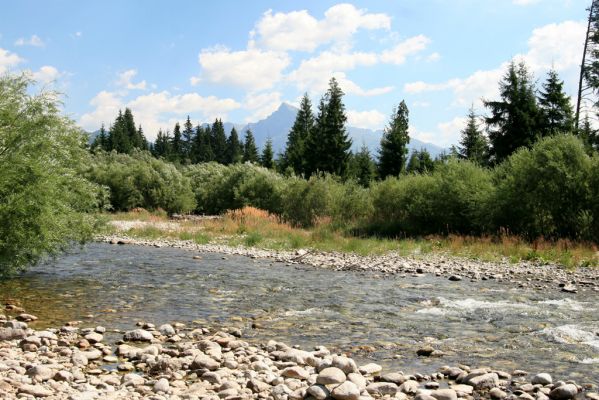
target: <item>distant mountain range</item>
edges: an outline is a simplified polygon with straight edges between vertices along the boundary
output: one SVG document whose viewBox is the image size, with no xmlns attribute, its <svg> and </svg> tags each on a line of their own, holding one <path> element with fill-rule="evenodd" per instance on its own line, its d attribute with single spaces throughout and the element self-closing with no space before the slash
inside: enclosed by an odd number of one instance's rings
<svg viewBox="0 0 599 400">
<path fill-rule="evenodd" d="M 259 147 L 263 148 L 268 138 L 272 140 L 275 153 L 282 152 L 285 147 L 288 134 L 295 120 L 298 109 L 293 106 L 286 103 L 282 103 L 277 110 L 266 118 L 254 123 L 250 123 L 245 125 L 227 122 L 223 123 L 226 132 L 229 133 L 234 126 L 242 139 L 247 129 L 251 130 Z M 348 133 L 352 140 L 352 150 L 356 151 L 364 144 L 368 147 L 373 155 L 376 155 L 383 132 L 382 130 L 373 130 L 362 128 L 352 127 L 348 127 Z M 424 142 L 412 137 L 408 146 L 409 151 L 425 149 L 434 157 L 442 153 L 446 149 L 431 143 Z M 99 131 L 90 133 L 90 140 L 96 137 Z"/>
</svg>

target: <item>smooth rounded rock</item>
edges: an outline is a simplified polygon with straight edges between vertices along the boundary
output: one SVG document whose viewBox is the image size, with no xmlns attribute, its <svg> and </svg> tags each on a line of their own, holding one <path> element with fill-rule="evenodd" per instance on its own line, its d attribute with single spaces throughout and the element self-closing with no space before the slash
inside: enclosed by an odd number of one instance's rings
<svg viewBox="0 0 599 400">
<path fill-rule="evenodd" d="M 331 395 L 334 399 L 339 400 L 360 400 L 360 391 L 354 383 L 349 381 L 346 381 L 341 384 L 333 388 Z"/>
<path fill-rule="evenodd" d="M 553 381 L 551 375 L 547 373 L 540 373 L 532 377 L 531 382 L 534 386 L 536 384 L 547 385 L 553 383 Z"/>
<path fill-rule="evenodd" d="M 346 376 L 344 372 L 340 369 L 336 367 L 329 367 L 324 369 L 319 373 L 317 377 L 316 382 L 323 385 L 336 384 L 340 384 L 346 381 Z"/>
<path fill-rule="evenodd" d="M 555 400 L 568 400 L 574 398 L 578 393 L 578 389 L 576 385 L 572 384 L 564 384 L 553 389 L 549 394 L 550 399 Z"/>
</svg>

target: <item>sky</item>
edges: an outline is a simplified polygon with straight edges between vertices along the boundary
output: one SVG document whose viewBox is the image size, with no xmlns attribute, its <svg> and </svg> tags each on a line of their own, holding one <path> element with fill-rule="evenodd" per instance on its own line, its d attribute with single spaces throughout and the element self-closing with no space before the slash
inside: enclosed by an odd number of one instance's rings
<svg viewBox="0 0 599 400">
<path fill-rule="evenodd" d="M 4 3 L 0 17 L 0 73 L 26 71 L 38 82 L 39 90 L 57 90 L 63 94 L 65 113 L 89 132 L 111 124 L 120 109 L 131 108 L 147 137 L 154 140 L 159 128 L 171 130 L 176 121 L 183 122 L 188 115 L 194 123 L 212 121 L 216 118 L 238 123 L 255 122 L 270 115 L 283 101 L 297 106 L 302 95 L 308 93 L 315 109 L 332 76 L 336 78 L 343 90 L 349 125 L 380 130 L 387 124 L 394 107 L 405 99 L 410 111 L 410 136 L 445 147 L 457 143 L 470 106 L 480 115 L 487 113 L 481 100 L 498 99 L 498 84 L 511 60 L 524 60 L 540 85 L 551 67 L 557 70 L 569 95 L 575 96 L 589 0 L 377 0 L 342 2 L 324 0 L 299 2 L 287 0 L 221 1 L 65 1 L 22 0 Z"/>
</svg>

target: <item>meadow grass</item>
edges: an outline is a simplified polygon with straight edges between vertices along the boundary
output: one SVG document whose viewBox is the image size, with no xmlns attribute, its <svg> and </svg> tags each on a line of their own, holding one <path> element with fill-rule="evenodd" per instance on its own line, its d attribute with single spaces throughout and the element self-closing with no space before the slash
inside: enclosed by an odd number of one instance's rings
<svg viewBox="0 0 599 400">
<path fill-rule="evenodd" d="M 599 263 L 599 252 L 596 244 L 561 239 L 556 241 L 538 240 L 530 242 L 518 237 L 509 235 L 487 236 L 472 236 L 454 235 L 413 238 L 358 237 L 342 229 L 334 229 L 327 219 L 320 220 L 313 228 L 308 229 L 298 228 L 265 211 L 250 207 L 246 207 L 242 209 L 230 211 L 217 219 L 179 221 L 177 229 L 166 229 L 159 224 L 155 227 L 152 222 L 169 222 L 167 214 L 138 211 L 126 213 L 104 214 L 103 217 L 115 221 L 129 221 L 138 220 L 147 222 L 146 226 L 133 228 L 123 232 L 132 237 L 150 239 L 166 238 L 192 241 L 199 244 L 215 243 L 236 246 L 257 247 L 273 250 L 292 250 L 304 248 L 332 252 L 353 253 L 366 256 L 395 252 L 403 256 L 423 256 L 430 253 L 440 253 L 484 261 L 500 261 L 507 260 L 512 263 L 527 261 L 558 264 L 570 269 L 581 267 L 597 267 Z M 111 232 L 116 233 L 115 227 Z"/>
</svg>

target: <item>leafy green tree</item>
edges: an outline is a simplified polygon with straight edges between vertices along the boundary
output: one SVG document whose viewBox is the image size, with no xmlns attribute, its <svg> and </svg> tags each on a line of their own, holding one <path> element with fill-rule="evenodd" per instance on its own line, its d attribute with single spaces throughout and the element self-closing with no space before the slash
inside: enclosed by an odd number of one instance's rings
<svg viewBox="0 0 599 400">
<path fill-rule="evenodd" d="M 200 163 L 214 161 L 215 156 L 212 149 L 211 138 L 211 131 L 209 125 L 205 128 L 200 125 L 196 126 L 196 132 L 194 138 L 192 146 L 192 152 L 191 159 L 193 163 Z"/>
<path fill-rule="evenodd" d="M 344 94 L 335 78 L 330 78 L 329 87 L 319 104 L 319 110 L 314 127 L 307 138 L 304 153 L 304 157 L 307 162 L 305 170 L 307 177 L 316 172 L 326 172 L 341 176 L 346 175 L 352 142 L 348 135 L 345 125 L 347 118 L 343 101 Z"/>
<path fill-rule="evenodd" d="M 222 164 L 227 164 L 227 139 L 222 121 L 221 119 L 216 119 L 212 126 L 211 131 L 211 145 L 212 151 L 214 155 L 214 160 Z"/>
<path fill-rule="evenodd" d="M 569 96 L 564 92 L 563 88 L 564 82 L 560 80 L 556 70 L 550 70 L 546 81 L 543 85 L 543 90 L 540 91 L 538 100 L 541 116 L 541 130 L 542 136 L 546 136 L 553 135 L 557 133 L 572 133 L 574 129 L 574 118 L 573 111 Z"/>
<path fill-rule="evenodd" d="M 288 135 L 286 147 L 282 157 L 282 170 L 291 167 L 295 173 L 300 174 L 305 173 L 305 165 L 306 159 L 305 151 L 306 141 L 314 128 L 314 116 L 312 112 L 310 100 L 306 92 L 302 98 L 299 110 L 293 125 Z"/>
<path fill-rule="evenodd" d="M 460 145 L 458 149 L 459 156 L 460 158 L 469 160 L 479 165 L 483 166 L 488 164 L 488 144 L 483 132 L 479 128 L 476 115 L 473 108 L 470 108 L 467 120 L 467 125 L 461 133 Z"/>
<path fill-rule="evenodd" d="M 357 181 L 362 187 L 368 187 L 375 178 L 376 176 L 376 165 L 367 146 L 363 144 L 359 151 L 351 156 L 350 162 L 349 175 Z"/>
<path fill-rule="evenodd" d="M 97 209 L 100 189 L 85 179 L 78 173 L 89 161 L 90 154 L 86 151 L 87 136 L 73 122 L 60 114 L 61 105 L 57 95 L 51 92 L 42 92 L 38 94 L 30 94 L 32 81 L 25 76 L 4 75 L 0 77 L 0 172 L 0 273 L 0 277 L 6 277 L 20 271 L 49 255 L 55 254 L 75 243 L 91 239 L 96 219 L 90 211 Z"/>
<path fill-rule="evenodd" d="M 268 169 L 273 169 L 275 165 L 274 162 L 274 154 L 272 144 L 272 139 L 268 138 L 264 147 L 260 158 L 260 162 L 262 166 Z"/>
<path fill-rule="evenodd" d="M 423 174 L 431 172 L 434 170 L 435 164 L 430 154 L 427 150 L 423 148 L 419 151 L 413 151 L 409 159 L 406 170 L 408 173 L 412 173 Z"/>
<path fill-rule="evenodd" d="M 393 110 L 392 116 L 388 127 L 385 128 L 381 141 L 381 146 L 379 152 L 379 161 L 378 166 L 380 179 L 384 179 L 389 176 L 399 176 L 405 169 L 408 150 L 407 146 L 410 140 L 408 131 L 409 127 L 409 112 L 406 103 L 402 100 L 398 107 Z"/>
<path fill-rule="evenodd" d="M 195 131 L 188 115 L 185 124 L 184 122 L 183 128 L 181 142 L 182 140 L 182 158 L 188 162 L 191 162 L 191 156 L 194 138 Z"/>
<path fill-rule="evenodd" d="M 250 129 L 246 129 L 245 138 L 243 145 L 243 162 L 258 163 L 259 157 L 258 150 L 255 141 L 254 137 Z"/>
<path fill-rule="evenodd" d="M 238 133 L 234 127 L 233 127 L 227 140 L 227 157 L 226 164 L 235 164 L 241 162 L 243 158 L 243 146 L 239 139 Z"/>
<path fill-rule="evenodd" d="M 539 109 L 537 103 L 533 78 L 529 72 L 524 62 L 517 64 L 511 62 L 505 75 L 499 85 L 501 100 L 497 101 L 484 101 L 485 106 L 490 109 L 491 116 L 484 119 L 487 123 L 490 145 L 490 157 L 492 162 L 499 163 L 521 147 L 531 147 L 539 137 Z"/>
</svg>

